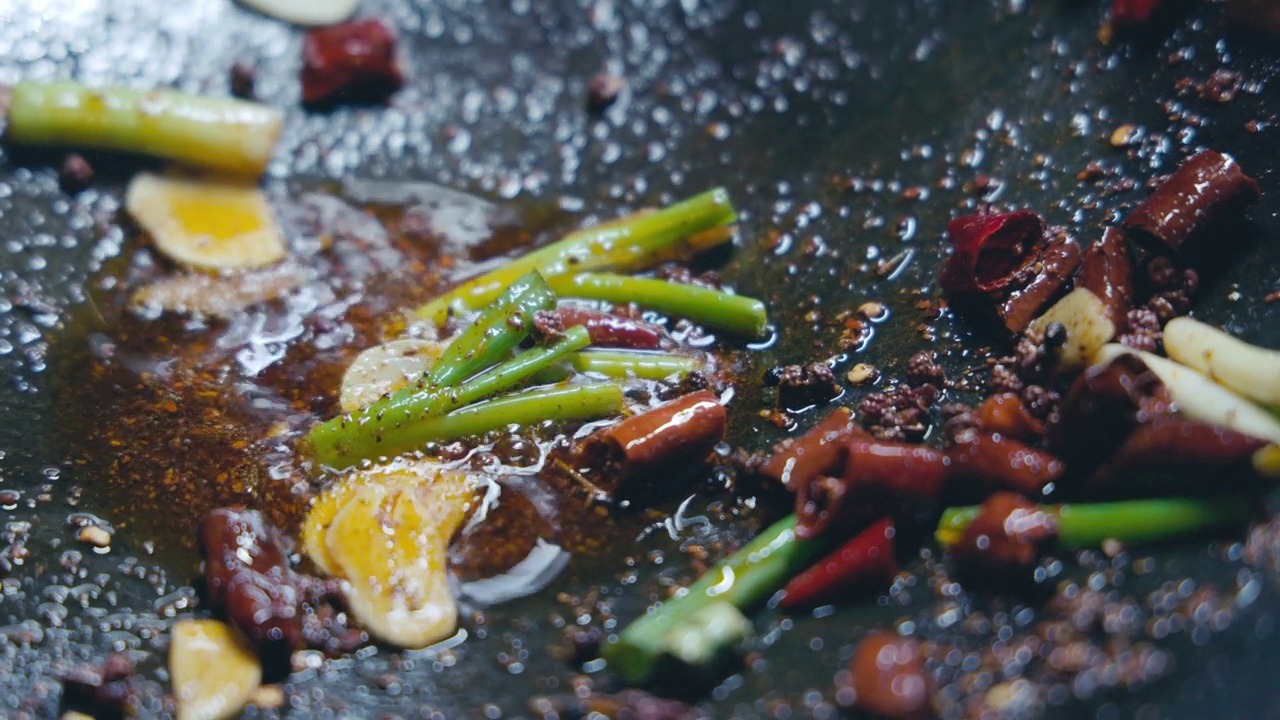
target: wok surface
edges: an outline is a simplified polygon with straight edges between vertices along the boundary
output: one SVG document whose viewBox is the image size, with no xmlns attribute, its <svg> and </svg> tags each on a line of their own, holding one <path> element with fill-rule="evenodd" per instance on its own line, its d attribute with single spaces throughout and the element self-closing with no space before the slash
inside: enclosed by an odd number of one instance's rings
<svg viewBox="0 0 1280 720">
<path fill-rule="evenodd" d="M 878 299 L 891 311 L 858 361 L 899 373 L 928 323 L 941 343 L 958 341 L 973 350 L 948 370 L 980 362 L 993 338 L 950 316 L 926 321 L 919 297 L 935 298 L 945 221 L 973 199 L 973 184 L 987 181 L 998 205 L 1033 208 L 1088 240 L 1145 193 L 1141 187 L 1112 195 L 1076 177 L 1092 159 L 1103 160 L 1141 181 L 1171 170 L 1194 147 L 1233 153 L 1264 191 L 1229 271 L 1209 284 L 1196 309 L 1200 316 L 1260 344 L 1280 347 L 1280 303 L 1262 299 L 1280 289 L 1280 150 L 1273 85 L 1280 67 L 1273 42 L 1224 30 L 1221 3 L 1197 4 L 1146 42 L 1104 46 L 1095 38 L 1104 8 L 1092 2 L 805 2 L 566 0 L 365 0 L 360 14 L 386 17 L 400 30 L 410 84 L 385 108 L 350 108 L 312 115 L 298 109 L 299 32 L 221 0 L 141 1 L 0 2 L 0 82 L 51 76 L 224 94 L 230 64 L 246 57 L 258 65 L 258 95 L 287 110 L 285 135 L 265 183 L 270 190 L 292 192 L 348 177 L 427 180 L 497 200 L 560 207 L 580 221 L 725 185 L 744 214 L 739 247 L 723 271 L 740 292 L 764 298 L 782 332 L 777 343 L 751 357 L 731 412 L 732 440 L 749 451 L 765 448 L 783 433 L 755 414 L 769 396 L 758 380 L 772 365 L 829 357 L 840 330 L 835 314 Z M 187 531 L 129 532 L 138 519 L 95 489 L 102 468 L 78 463 L 75 358 L 83 356 L 94 326 L 82 302 L 102 264 L 133 246 L 115 219 L 132 162 L 94 156 L 99 176 L 92 189 L 71 197 L 57 189 L 58 154 L 3 148 L 0 164 L 0 365 L 9 381 L 0 385 L 0 490 L 21 493 L 4 511 L 6 543 L 23 534 L 29 555 L 0 581 L 1 706 L 7 714 L 56 715 L 59 669 L 121 648 L 149 652 L 141 670 L 161 688 L 168 618 L 193 606 L 196 561 Z M 573 559 L 560 579 L 536 596 L 491 608 L 456 647 L 409 654 L 379 649 L 295 674 L 288 686 L 294 713 L 423 714 L 434 708 L 450 717 L 522 717 L 530 696 L 571 691 L 576 674 L 546 650 L 562 637 L 551 618 L 570 612 L 561 594 L 604 597 L 623 623 L 641 612 L 658 583 L 688 573 L 679 538 L 658 532 L 618 539 L 610 553 Z M 1233 591 L 1242 607 L 1228 630 L 1170 637 L 1177 668 L 1165 679 L 1135 694 L 1071 687 L 1051 714 L 1150 717 L 1268 716 L 1280 711 L 1280 654 L 1272 648 L 1280 600 L 1276 574 L 1243 566 L 1229 545 L 1197 543 L 1153 555 L 1156 570 L 1122 588 L 1138 597 L 1167 580 L 1189 577 Z M 889 604 L 846 608 L 824 618 L 755 616 L 766 645 L 756 663 L 708 692 L 702 704 L 718 716 L 788 717 L 835 713 L 832 678 L 866 630 L 909 617 L 923 627 L 934 621 L 930 588 L 919 587 Z M 1181 78 L 1200 80 L 1225 63 L 1257 86 L 1222 105 L 1178 89 Z M 586 80 L 606 66 L 626 76 L 630 89 L 600 118 L 585 112 Z M 74 542 L 70 514 L 92 513 L 119 527 L 109 553 Z M 1109 146 L 1111 131 L 1125 123 L 1145 127 L 1149 139 L 1133 154 Z M 751 519 L 708 525 L 701 540 L 742 538 L 753 526 Z M 874 264 L 906 250 L 911 261 L 900 273 L 877 275 Z M 720 497 L 710 482 L 690 489 L 695 509 Z M 80 576 L 62 570 L 69 552 L 83 553 Z M 850 388 L 838 402 L 853 405 L 866 390 Z"/>
</svg>

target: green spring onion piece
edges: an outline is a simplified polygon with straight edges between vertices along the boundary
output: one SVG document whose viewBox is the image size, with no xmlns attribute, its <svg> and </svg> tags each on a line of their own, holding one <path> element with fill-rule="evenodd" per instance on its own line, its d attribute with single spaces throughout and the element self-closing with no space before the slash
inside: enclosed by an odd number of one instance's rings
<svg viewBox="0 0 1280 720">
<path fill-rule="evenodd" d="M 282 115 L 279 110 L 261 104 L 226 98 L 199 97 L 168 90 L 145 91 L 121 87 L 91 88 L 75 82 L 23 81 L 14 86 L 8 116 L 7 138 L 15 143 L 38 145 L 66 145 L 143 154 L 228 173 L 260 176 L 269 162 L 281 131 Z"/>
<path fill-rule="evenodd" d="M 1057 517 L 1058 546 L 1071 550 L 1098 548 L 1104 541 L 1114 540 L 1127 544 L 1144 544 L 1175 539 L 1212 530 L 1245 525 L 1250 517 L 1250 509 L 1244 497 L 1222 498 L 1171 498 L 1100 503 L 1067 504 L 1042 506 L 1043 510 Z M 948 508 L 943 514 L 934 536 L 945 550 L 960 540 L 964 533 L 979 513 L 979 506 Z"/>
<path fill-rule="evenodd" d="M 585 328 L 571 328 L 555 345 L 531 349 L 453 388 L 439 388 L 425 384 L 404 388 L 356 412 L 332 419 L 313 428 L 307 439 L 316 458 L 323 464 L 333 467 L 346 467 L 361 460 L 393 455 L 420 447 L 427 442 L 441 439 L 438 423 L 444 415 L 513 386 L 558 363 L 569 354 L 589 344 L 589 336 Z"/>
<path fill-rule="evenodd" d="M 538 310 L 549 310 L 555 307 L 556 297 L 543 278 L 535 271 L 519 277 L 486 308 L 474 322 L 458 334 L 437 360 L 428 374 L 427 384 L 442 387 L 454 385 L 495 363 L 512 351 L 532 331 L 534 315 Z"/>
<path fill-rule="evenodd" d="M 685 375 L 695 370 L 700 365 L 695 358 L 683 355 L 638 351 L 587 350 L 576 353 L 569 357 L 569 363 L 579 372 L 590 372 L 613 378 L 635 378 L 657 380 L 664 379 L 674 375 Z"/>
<path fill-rule="evenodd" d="M 684 317 L 711 329 L 725 331 L 752 338 L 762 337 L 766 332 L 767 314 L 764 304 L 758 300 L 709 288 L 648 278 L 639 278 L 603 273 L 584 273 L 552 279 L 552 287 L 562 296 L 606 301 L 619 304 L 630 302 L 669 315 Z"/>
<path fill-rule="evenodd" d="M 792 576 L 812 563 L 828 548 L 829 542 L 798 540 L 794 533 L 796 517 L 789 516 L 766 529 L 757 537 L 695 581 L 683 594 L 650 608 L 648 612 L 624 629 L 614 642 L 605 646 L 603 656 L 628 684 L 641 684 L 651 679 L 669 648 L 669 639 L 688 621 L 709 605 L 725 602 L 745 611 L 778 590 Z"/>
<path fill-rule="evenodd" d="M 717 188 L 661 210 L 645 214 L 639 214 L 575 232 L 552 244 L 528 253 L 494 270 L 464 283 L 450 292 L 413 311 L 412 316 L 442 325 L 451 311 L 462 312 L 483 308 L 520 275 L 536 270 L 548 279 L 586 270 L 634 270 L 691 255 L 729 240 L 729 233 L 707 233 L 732 224 L 738 218 L 724 189 Z"/>
</svg>

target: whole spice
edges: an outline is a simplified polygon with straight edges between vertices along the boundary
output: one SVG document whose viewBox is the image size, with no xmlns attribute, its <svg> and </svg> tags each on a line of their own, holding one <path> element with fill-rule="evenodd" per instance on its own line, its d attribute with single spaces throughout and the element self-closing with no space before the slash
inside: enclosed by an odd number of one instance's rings
<svg viewBox="0 0 1280 720">
<path fill-rule="evenodd" d="M 1029 277 L 1043 240 L 1045 229 L 1044 219 L 1027 209 L 1011 213 L 961 216 L 954 219 L 948 224 L 947 235 L 955 250 L 940 275 L 941 286 L 949 293 L 988 293 L 1007 290 Z"/>
<path fill-rule="evenodd" d="M 310 106 L 329 105 L 340 101 L 357 102 L 384 102 L 403 85 L 404 79 L 395 51 L 396 35 L 382 20 L 368 19 L 308 31 L 304 41 L 301 79 L 303 103 Z"/>
<path fill-rule="evenodd" d="M 1253 179 L 1245 175 L 1232 157 L 1212 150 L 1205 150 L 1184 161 L 1174 173 L 1126 217 L 1123 223 L 1125 230 L 1142 242 L 1163 244 L 1166 249 L 1176 252 L 1183 252 L 1225 224 L 1238 219 L 1245 208 L 1260 198 L 1259 187 Z"/>
<path fill-rule="evenodd" d="M 796 576 L 784 587 L 784 595 L 780 603 L 781 607 L 788 609 L 816 606 L 874 593 L 886 589 L 897 572 L 894 541 L 895 529 L 892 518 L 887 517 L 875 522 L 807 570 Z"/>
<path fill-rule="evenodd" d="M 925 666 L 925 658 L 919 641 L 889 632 L 876 632 L 864 638 L 857 647 L 849 669 L 855 696 L 853 708 L 874 717 L 919 719 L 933 716 L 930 700 L 930 681 Z"/>
<path fill-rule="evenodd" d="M 640 479 L 658 480 L 700 464 L 725 434 L 727 417 L 726 410 L 713 393 L 701 390 L 596 432 L 585 441 L 581 449 L 581 460 L 589 467 L 598 484 L 607 491 L 634 494 L 634 482 Z"/>
<path fill-rule="evenodd" d="M 1105 304 L 1108 318 L 1118 333 L 1126 330 L 1126 317 L 1133 304 L 1134 291 L 1133 280 L 1134 267 L 1124 235 L 1118 228 L 1108 227 L 1104 232 L 1100 241 L 1085 248 L 1076 279 L 1077 286 L 1089 290 Z"/>
</svg>

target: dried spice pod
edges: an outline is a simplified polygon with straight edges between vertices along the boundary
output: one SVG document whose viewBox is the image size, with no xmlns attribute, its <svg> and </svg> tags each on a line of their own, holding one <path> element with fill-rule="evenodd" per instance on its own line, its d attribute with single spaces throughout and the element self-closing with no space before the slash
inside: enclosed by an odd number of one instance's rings
<svg viewBox="0 0 1280 720">
<path fill-rule="evenodd" d="M 789 490 L 795 491 L 822 475 L 837 473 L 843 468 L 848 439 L 870 439 L 870 435 L 854 422 L 851 412 L 846 408 L 839 408 L 831 413 L 806 433 L 798 437 L 786 439 L 774 446 L 770 455 L 757 469 L 760 474 L 781 484 Z"/>
<path fill-rule="evenodd" d="M 1017 440 L 1032 441 L 1039 439 L 1047 432 L 1046 425 L 1030 413 L 1018 393 L 995 393 L 984 400 L 976 410 L 979 430 L 987 434 L 997 434 Z"/>
<path fill-rule="evenodd" d="M 925 658 L 919 641 L 883 631 L 871 634 L 862 640 L 857 647 L 849 669 L 855 696 L 853 708 L 876 717 L 922 719 L 934 716 L 930 702 L 930 679 L 925 667 Z"/>
<path fill-rule="evenodd" d="M 637 480 L 669 477 L 673 473 L 702 462 L 725 434 L 728 414 L 714 393 L 701 390 L 596 432 L 585 440 L 580 450 L 581 461 L 592 470 L 592 476 L 606 492 L 631 495 Z"/>
<path fill-rule="evenodd" d="M 1076 279 L 1076 286 L 1090 291 L 1105 304 L 1107 316 L 1119 334 L 1126 330 L 1126 316 L 1133 306 L 1134 288 L 1133 280 L 1134 264 L 1124 235 L 1117 227 L 1107 227 L 1099 241 L 1085 248 Z"/>
<path fill-rule="evenodd" d="M 1004 291 L 1025 281 L 1030 276 L 1044 238 L 1045 224 L 1043 218 L 1027 209 L 1010 213 L 968 215 L 955 218 L 948 225 L 947 234 L 954 250 L 940 276 L 942 287 L 951 294 L 986 293 Z"/>
<path fill-rule="evenodd" d="M 340 101 L 359 102 L 383 102 L 403 85 L 404 79 L 396 54 L 396 35 L 383 21 L 375 19 L 368 19 L 308 31 L 303 44 L 303 66 L 301 74 L 303 104 L 314 107 L 332 104 Z"/>
<path fill-rule="evenodd" d="M 1011 438 L 998 435 L 976 435 L 954 445 L 946 454 L 949 461 L 948 483 L 970 482 L 980 483 L 983 487 L 1009 489 L 1030 496 L 1038 495 L 1046 485 L 1060 479 L 1066 469 L 1061 460 L 1048 452 L 1031 447 Z"/>
<path fill-rule="evenodd" d="M 1174 252 L 1184 252 L 1205 236 L 1211 234 L 1223 224 L 1239 217 L 1245 208 L 1258 200 L 1260 193 L 1257 182 L 1245 175 L 1232 157 L 1212 150 L 1205 150 L 1184 161 L 1172 175 L 1126 217 L 1123 223 L 1124 229 L 1138 240 L 1150 244 L 1157 243 Z"/>
<path fill-rule="evenodd" d="M 1269 443 L 1264 440 L 1226 428 L 1192 420 L 1176 414 L 1157 418 L 1135 428 L 1125 441 L 1091 477 L 1088 484 L 1097 495 L 1122 496 L 1180 493 L 1193 494 L 1222 491 L 1225 485 L 1241 491 L 1258 479 L 1253 470 L 1253 454 Z"/>
<path fill-rule="evenodd" d="M 665 334 L 661 327 L 643 321 L 606 312 L 570 306 L 560 306 L 555 312 L 564 328 L 580 326 L 587 328 L 593 347 L 621 347 L 635 349 L 660 349 Z"/>
<path fill-rule="evenodd" d="M 876 593 L 887 588 L 898 570 L 895 554 L 895 526 L 891 517 L 885 517 L 875 522 L 804 572 L 794 577 L 784 588 L 784 595 L 779 605 L 785 609 L 811 607 Z"/>
<path fill-rule="evenodd" d="M 1046 244 L 1033 267 L 1034 274 L 1024 287 L 1013 290 L 995 309 L 1009 332 L 1016 333 L 1024 331 L 1035 317 L 1057 296 L 1066 288 L 1081 261 L 1081 251 L 1075 239 L 1063 232 L 1057 232 Z"/>
<path fill-rule="evenodd" d="M 1165 0 L 1112 0 L 1110 15 L 1111 22 L 1119 29 L 1137 29 L 1152 21 L 1157 15 Z"/>
<path fill-rule="evenodd" d="M 796 496 L 797 536 L 803 538 L 819 537 L 833 527 L 845 525 L 854 514 L 871 515 L 862 519 L 870 520 L 899 502 L 926 504 L 940 496 L 947 480 L 949 461 L 943 453 L 928 447 L 859 438 L 846 442 L 846 456 L 842 475 L 838 477 L 821 476 L 798 487 Z"/>
<path fill-rule="evenodd" d="M 1000 492 L 992 495 L 983 503 L 959 539 L 948 548 L 956 561 L 970 570 L 997 575 L 1028 570 L 1037 563 L 1049 544 L 1057 538 L 1058 517 L 1016 493 Z"/>
</svg>

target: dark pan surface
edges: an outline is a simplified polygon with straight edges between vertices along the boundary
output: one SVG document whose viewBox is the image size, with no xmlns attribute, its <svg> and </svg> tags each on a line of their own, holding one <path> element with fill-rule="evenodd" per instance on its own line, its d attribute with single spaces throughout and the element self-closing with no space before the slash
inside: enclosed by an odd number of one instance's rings
<svg viewBox="0 0 1280 720">
<path fill-rule="evenodd" d="M 997 204 L 1032 207 L 1086 239 L 1143 195 L 1142 187 L 1112 195 L 1076 176 L 1096 158 L 1140 180 L 1168 172 L 1194 147 L 1233 153 L 1264 190 L 1229 270 L 1206 290 L 1197 312 L 1251 340 L 1280 347 L 1280 302 L 1263 302 L 1280 287 L 1280 137 L 1276 43 L 1224 30 L 1221 3 L 1194 4 L 1146 42 L 1105 47 L 1095 37 L 1104 9 L 1100 2 L 784 2 L 577 0 L 364 0 L 360 14 L 386 16 L 401 30 L 411 82 L 386 109 L 346 109 L 310 116 L 297 108 L 300 33 L 221 0 L 0 3 L 0 82 L 51 75 L 225 94 L 227 70 L 237 58 L 257 62 L 259 95 L 288 110 L 287 130 L 266 182 L 270 189 L 294 191 L 349 176 L 429 180 L 499 200 L 563 207 L 583 220 L 725 184 L 744 213 L 741 245 L 724 271 L 740 291 L 766 298 L 782 334 L 778 343 L 752 357 L 732 411 L 733 440 L 749 450 L 764 448 L 783 433 L 755 414 L 767 392 L 757 381 L 774 364 L 829 357 L 840 327 L 835 315 L 874 298 L 890 306 L 891 318 L 857 358 L 896 373 L 922 340 L 920 297 L 933 298 L 946 219 L 973 202 L 975 183 L 987 182 Z M 57 189 L 58 154 L 5 149 L 0 162 L 0 489 L 21 494 L 3 509 L 4 546 L 18 541 L 30 553 L 0 583 L 0 715 L 56 716 L 60 693 L 54 671 L 122 648 L 150 653 L 142 671 L 157 685 L 148 711 L 159 712 L 166 624 L 194 604 L 195 555 L 182 529 L 130 533 L 130 526 L 164 527 L 94 491 L 103 469 L 76 462 L 78 374 L 93 325 L 84 287 L 103 262 L 130 248 L 115 218 L 132 164 L 99 157 L 95 187 L 72 198 Z M 444 713 L 448 717 L 521 717 L 533 695 L 568 692 L 576 681 L 608 685 L 607 673 L 580 676 L 547 651 L 562 637 L 554 618 L 576 619 L 565 597 L 599 596 L 621 623 L 639 614 L 658 583 L 688 571 L 678 540 L 660 532 L 613 542 L 609 553 L 574 559 L 560 579 L 537 596 L 487 610 L 482 624 L 463 619 L 469 638 L 452 649 L 403 654 L 382 649 L 296 674 L 286 687 L 298 716 Z M 1154 555 L 1151 572 L 1120 587 L 1141 599 L 1166 580 L 1191 577 L 1235 595 L 1239 609 L 1227 630 L 1175 633 L 1161 645 L 1174 652 L 1175 670 L 1138 693 L 1110 693 L 1084 682 L 1059 691 L 1049 712 L 1068 717 L 1263 717 L 1280 713 L 1277 576 L 1240 563 L 1238 546 L 1196 544 Z M 866 629 L 910 618 L 926 633 L 940 633 L 929 587 L 917 587 L 878 607 L 847 608 L 825 618 L 755 616 L 764 643 L 754 664 L 702 697 L 706 710 L 724 717 L 821 717 L 836 713 L 832 677 Z M 627 76 L 631 90 L 599 120 L 585 112 L 586 80 L 606 65 Z M 1224 63 L 1253 83 L 1231 103 L 1217 104 L 1179 87 L 1179 80 L 1201 81 Z M 951 317 L 928 322 L 940 344 L 957 340 L 973 350 L 951 368 L 980 363 L 990 339 Z M 92 512 L 120 528 L 109 554 L 74 541 L 69 515 Z M 1136 152 L 1113 149 L 1107 138 L 1125 122 L 1145 128 L 1148 139 Z M 877 275 L 874 262 L 908 250 L 912 260 L 900 274 Z M 734 539 L 752 528 L 748 521 L 721 521 L 707 532 Z M 722 497 L 710 483 L 691 490 L 695 509 Z M 1033 618 L 1036 611 L 1006 604 L 1007 618 Z M 838 402 L 853 405 L 865 391 L 853 389 Z M 73 574 L 67 553 L 84 555 Z"/>
</svg>

